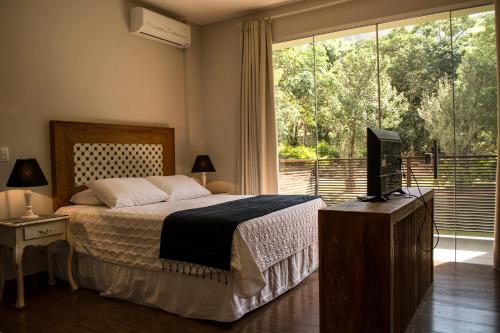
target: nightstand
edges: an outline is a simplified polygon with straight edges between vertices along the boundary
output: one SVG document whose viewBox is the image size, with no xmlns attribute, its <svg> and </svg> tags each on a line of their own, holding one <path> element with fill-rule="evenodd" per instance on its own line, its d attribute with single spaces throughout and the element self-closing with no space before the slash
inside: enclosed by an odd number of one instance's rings
<svg viewBox="0 0 500 333">
<path fill-rule="evenodd" d="M 72 272 L 72 260 L 74 248 L 69 229 L 69 217 L 65 215 L 50 215 L 44 214 L 35 219 L 16 219 L 0 220 L 0 247 L 5 246 L 13 249 L 13 258 L 16 266 L 17 282 L 17 297 L 16 308 L 21 309 L 25 306 L 24 297 L 24 279 L 22 263 L 22 257 L 25 246 L 48 246 L 47 250 L 48 264 L 48 279 L 50 286 L 55 284 L 51 254 L 49 245 L 54 242 L 59 240 L 63 240 L 67 242 L 69 246 L 69 251 L 67 259 L 67 271 L 69 283 L 73 291 L 79 289 L 74 280 Z M 0 257 L 0 301 L 2 297 L 4 285 L 4 269 L 1 255 Z"/>
</svg>

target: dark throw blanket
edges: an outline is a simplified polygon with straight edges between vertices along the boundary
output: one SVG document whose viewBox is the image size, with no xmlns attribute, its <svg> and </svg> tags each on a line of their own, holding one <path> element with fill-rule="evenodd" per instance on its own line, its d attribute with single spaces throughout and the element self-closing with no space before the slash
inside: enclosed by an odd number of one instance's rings
<svg viewBox="0 0 500 333">
<path fill-rule="evenodd" d="M 240 223 L 299 204 L 319 198 L 318 196 L 293 195 L 261 195 L 205 207 L 180 211 L 168 215 L 163 222 L 160 247 L 160 258 L 193 263 L 229 271 L 231 259 L 231 251 L 233 235 L 236 228 Z"/>
</svg>

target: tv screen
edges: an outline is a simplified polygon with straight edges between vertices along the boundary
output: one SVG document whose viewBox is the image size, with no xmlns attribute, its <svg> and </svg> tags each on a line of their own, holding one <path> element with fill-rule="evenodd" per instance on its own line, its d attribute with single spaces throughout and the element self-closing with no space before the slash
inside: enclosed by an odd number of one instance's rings
<svg viewBox="0 0 500 333">
<path fill-rule="evenodd" d="M 388 195 L 394 192 L 402 192 L 401 151 L 401 142 L 399 133 L 382 129 L 372 128 L 367 128 L 367 192 L 368 196 L 374 196 L 386 200 Z"/>
</svg>

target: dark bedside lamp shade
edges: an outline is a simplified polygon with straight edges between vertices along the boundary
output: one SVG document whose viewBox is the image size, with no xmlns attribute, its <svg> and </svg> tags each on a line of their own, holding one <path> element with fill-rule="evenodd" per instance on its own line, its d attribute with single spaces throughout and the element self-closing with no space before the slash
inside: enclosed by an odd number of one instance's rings
<svg viewBox="0 0 500 333">
<path fill-rule="evenodd" d="M 7 187 L 33 187 L 49 185 L 36 159 L 17 159 L 13 169 L 11 173 L 7 183 Z"/>
<path fill-rule="evenodd" d="M 198 155 L 195 161 L 191 172 L 193 173 L 206 172 L 214 172 L 216 171 L 208 155 Z"/>
<path fill-rule="evenodd" d="M 202 184 L 205 188 L 206 186 L 206 172 L 214 172 L 216 171 L 208 155 L 198 155 L 195 161 L 191 172 L 194 173 L 202 173 Z"/>
<path fill-rule="evenodd" d="M 33 212 L 31 201 L 32 191 L 28 188 L 49 185 L 36 159 L 17 159 L 7 183 L 7 187 L 19 187 L 26 188 L 24 192 L 26 204 L 26 212 L 20 219 L 28 219 L 39 218 Z"/>
</svg>

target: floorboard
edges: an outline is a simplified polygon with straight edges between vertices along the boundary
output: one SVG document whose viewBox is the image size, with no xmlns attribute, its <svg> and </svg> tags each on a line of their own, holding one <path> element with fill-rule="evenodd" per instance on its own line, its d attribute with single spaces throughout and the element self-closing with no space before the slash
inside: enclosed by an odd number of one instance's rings
<svg viewBox="0 0 500 333">
<path fill-rule="evenodd" d="M 0 304 L 0 333 L 17 332 L 183 332 L 189 333 L 208 332 L 310 333 L 319 333 L 318 273 L 314 273 L 299 286 L 267 305 L 245 316 L 237 322 L 226 324 L 186 319 L 152 308 L 112 299 L 102 298 L 94 291 L 82 289 L 74 293 L 70 292 L 68 286 L 60 280 L 55 287 L 49 287 L 43 278 L 28 277 L 26 281 L 27 287 L 26 295 L 27 307 L 21 311 L 15 310 L 15 285 L 12 280 L 7 284 L 4 299 Z M 407 332 L 500 332 L 500 273 L 495 271 L 489 266 L 459 263 L 457 264 L 447 263 L 435 267 L 435 281 L 409 327 Z"/>
</svg>

